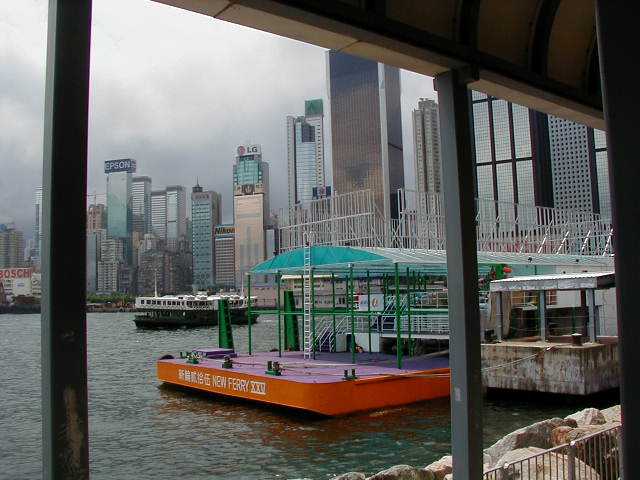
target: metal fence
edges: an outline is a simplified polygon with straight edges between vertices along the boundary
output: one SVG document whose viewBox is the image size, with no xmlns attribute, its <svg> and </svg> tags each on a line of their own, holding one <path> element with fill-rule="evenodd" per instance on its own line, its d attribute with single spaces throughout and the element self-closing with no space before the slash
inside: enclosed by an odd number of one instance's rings
<svg viewBox="0 0 640 480">
<path fill-rule="evenodd" d="M 571 442 L 522 459 L 502 465 L 484 473 L 483 480 L 617 480 L 621 478 L 620 460 L 621 450 L 621 426 L 616 426 L 592 434 Z"/>
<path fill-rule="evenodd" d="M 313 201 L 280 213 L 280 250 L 284 251 L 303 246 L 305 234 L 311 234 L 315 245 L 346 245 L 368 247 L 414 248 L 444 250 L 446 246 L 444 201 L 441 195 L 405 190 L 398 190 L 398 207 L 399 217 L 395 219 L 385 219 L 377 208 L 372 190 L 362 190 Z M 613 234 L 610 222 L 593 213 L 495 201 L 490 199 L 476 199 L 476 223 L 477 245 L 479 251 L 526 253 L 557 253 L 583 255 L 611 255 L 614 249 Z"/>
</svg>

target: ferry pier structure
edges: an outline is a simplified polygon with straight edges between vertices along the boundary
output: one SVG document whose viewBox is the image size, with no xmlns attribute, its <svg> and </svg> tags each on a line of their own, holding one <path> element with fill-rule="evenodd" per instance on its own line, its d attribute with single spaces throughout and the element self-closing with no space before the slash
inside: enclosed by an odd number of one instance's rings
<svg viewBox="0 0 640 480">
<path fill-rule="evenodd" d="M 275 275 L 277 290 L 276 309 L 260 309 L 247 305 L 247 316 L 272 315 L 277 316 L 277 347 L 271 352 L 254 352 L 251 323 L 247 325 L 248 353 L 229 360 L 212 359 L 199 353 L 181 358 L 166 358 L 158 361 L 158 378 L 164 383 L 326 415 L 344 415 L 364 410 L 384 408 L 450 396 L 448 351 L 423 355 L 415 351 L 418 340 L 449 340 L 448 307 L 433 301 L 434 290 L 428 288 L 430 279 L 447 276 L 446 253 L 434 250 L 319 246 L 309 246 L 284 253 L 258 265 L 246 277 L 246 294 L 251 297 L 252 275 Z M 554 271 L 559 268 L 611 269 L 611 259 L 607 257 L 479 252 L 477 280 L 507 266 L 521 274 L 530 271 Z M 317 277 L 331 278 L 332 302 L 330 307 L 316 304 Z M 303 290 L 301 308 L 296 308 L 292 291 L 282 289 L 282 276 L 299 276 Z M 345 302 L 341 306 L 336 303 L 335 286 L 339 281 L 346 286 Z M 380 293 L 371 292 L 373 278 L 382 278 Z M 391 353 L 381 352 L 383 343 L 390 344 Z M 253 384 L 265 394 L 247 391 Z M 239 382 L 242 387 L 228 387 Z M 367 389 L 355 388 L 367 384 Z M 210 383 L 214 375 L 217 383 Z"/>
</svg>

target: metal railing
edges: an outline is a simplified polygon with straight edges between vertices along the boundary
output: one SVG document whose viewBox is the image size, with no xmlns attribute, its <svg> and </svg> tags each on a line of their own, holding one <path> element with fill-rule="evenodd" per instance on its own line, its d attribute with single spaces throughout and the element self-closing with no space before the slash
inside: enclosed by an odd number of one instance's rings
<svg viewBox="0 0 640 480">
<path fill-rule="evenodd" d="M 316 245 L 346 245 L 366 247 L 418 248 L 423 249 L 444 250 L 446 246 L 444 200 L 440 194 L 431 194 L 400 189 L 398 193 L 398 207 L 399 217 L 395 219 L 385 219 L 378 209 L 373 192 L 369 190 L 356 191 L 310 202 L 280 213 L 280 250 L 285 251 L 302 246 L 305 232 L 313 234 Z M 611 223 L 594 213 L 530 205 L 524 205 L 478 198 L 476 202 L 476 223 L 477 247 L 479 251 L 589 255 L 608 255 L 613 253 L 614 244 Z"/>
<path fill-rule="evenodd" d="M 571 442 L 522 459 L 499 466 L 484 473 L 483 480 L 553 480 L 559 479 L 570 480 L 617 480 L 621 478 L 621 449 L 621 426 L 615 426 L 586 436 Z"/>
</svg>

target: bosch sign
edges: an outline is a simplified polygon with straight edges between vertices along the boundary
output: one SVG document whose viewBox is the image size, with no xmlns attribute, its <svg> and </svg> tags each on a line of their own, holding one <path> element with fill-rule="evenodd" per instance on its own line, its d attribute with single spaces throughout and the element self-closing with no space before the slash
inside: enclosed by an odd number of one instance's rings
<svg viewBox="0 0 640 480">
<path fill-rule="evenodd" d="M 136 161 L 133 159 L 119 159 L 117 160 L 111 160 L 105 161 L 105 173 L 125 172 L 136 173 Z"/>
<path fill-rule="evenodd" d="M 30 278 L 32 273 L 32 268 L 7 268 L 5 269 L 0 269 L 0 280 L 5 279 L 15 279 Z"/>
</svg>

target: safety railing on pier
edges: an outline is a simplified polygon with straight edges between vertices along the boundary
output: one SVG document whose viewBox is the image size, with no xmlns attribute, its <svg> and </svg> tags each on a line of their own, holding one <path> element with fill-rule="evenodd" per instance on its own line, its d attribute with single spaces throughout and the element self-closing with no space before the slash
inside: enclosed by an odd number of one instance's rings
<svg viewBox="0 0 640 480">
<path fill-rule="evenodd" d="M 381 214 L 370 190 L 363 190 L 316 200 L 280 213 L 279 217 L 280 227 L 280 250 L 285 251 L 303 246 L 303 239 L 305 232 L 313 235 L 316 245 L 344 245 L 370 247 L 416 248 L 442 250 L 446 249 L 444 201 L 441 195 L 407 190 L 398 190 L 398 219 L 385 219 Z M 476 199 L 477 246 L 479 251 L 588 255 L 608 255 L 614 252 L 613 230 L 610 222 L 593 213 L 496 201 L 489 199 Z"/>
<path fill-rule="evenodd" d="M 554 480 L 558 479 L 569 480 L 617 480 L 621 478 L 620 460 L 621 450 L 621 426 L 616 426 L 592 434 L 571 442 L 522 459 L 502 465 L 484 473 L 483 480 Z"/>
</svg>

